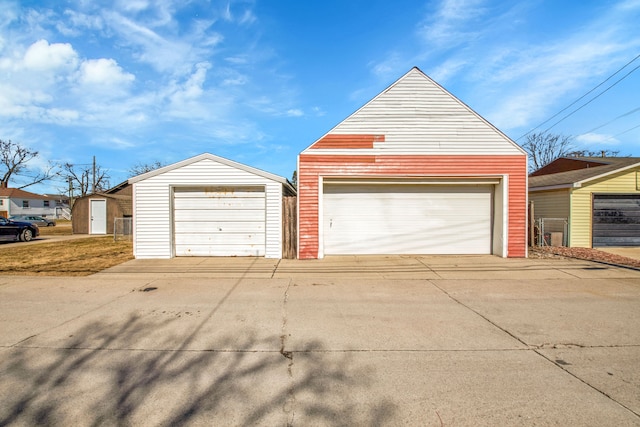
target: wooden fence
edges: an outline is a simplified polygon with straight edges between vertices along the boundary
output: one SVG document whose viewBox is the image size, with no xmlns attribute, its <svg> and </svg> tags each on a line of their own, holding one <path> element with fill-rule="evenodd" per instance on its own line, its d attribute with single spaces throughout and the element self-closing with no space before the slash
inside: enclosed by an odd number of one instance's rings
<svg viewBox="0 0 640 427">
<path fill-rule="evenodd" d="M 285 196 L 283 199 L 283 258 L 288 259 L 295 259 L 297 256 L 297 196 Z"/>
</svg>

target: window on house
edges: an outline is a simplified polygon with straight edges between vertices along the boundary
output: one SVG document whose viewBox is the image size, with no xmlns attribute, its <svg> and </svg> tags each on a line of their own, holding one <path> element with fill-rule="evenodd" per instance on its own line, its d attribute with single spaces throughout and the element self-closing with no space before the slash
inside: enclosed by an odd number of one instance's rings
<svg viewBox="0 0 640 427">
<path fill-rule="evenodd" d="M 29 201 L 27 200 L 23 200 L 22 203 L 22 207 L 25 208 L 29 208 Z"/>
<path fill-rule="evenodd" d="M 48 207 L 50 206 L 50 202 L 47 200 L 45 200 L 44 203 L 44 207 Z"/>
<path fill-rule="evenodd" d="M 1 207 L 4 203 L 4 200 L 2 199 L 0 199 L 0 205 Z"/>
</svg>

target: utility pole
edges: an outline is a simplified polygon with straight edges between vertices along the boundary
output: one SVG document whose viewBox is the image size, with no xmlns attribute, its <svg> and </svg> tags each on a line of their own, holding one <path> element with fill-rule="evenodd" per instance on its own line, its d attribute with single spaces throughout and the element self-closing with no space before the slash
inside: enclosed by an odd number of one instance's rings
<svg viewBox="0 0 640 427">
<path fill-rule="evenodd" d="M 95 194 L 96 190 L 96 158 L 97 157 L 93 156 L 93 169 L 92 188 L 92 194 Z"/>
</svg>

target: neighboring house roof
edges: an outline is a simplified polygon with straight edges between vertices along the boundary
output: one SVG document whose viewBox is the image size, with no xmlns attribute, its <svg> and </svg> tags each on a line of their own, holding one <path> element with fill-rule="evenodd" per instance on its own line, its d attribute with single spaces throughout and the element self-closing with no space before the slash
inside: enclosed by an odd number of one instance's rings
<svg viewBox="0 0 640 427">
<path fill-rule="evenodd" d="M 50 196 L 45 196 L 14 188 L 0 188 L 0 197 L 16 198 L 23 199 L 51 200 L 55 198 Z"/>
<path fill-rule="evenodd" d="M 293 194 L 297 193 L 295 189 L 292 185 L 286 178 L 255 168 L 221 157 L 208 153 L 204 153 L 193 157 L 155 170 L 130 178 L 127 182 L 131 184 L 174 170 L 203 160 L 210 160 L 263 177 L 284 184 Z"/>
<path fill-rule="evenodd" d="M 555 173 L 533 176 L 529 176 L 529 191 L 538 191 L 551 189 L 570 188 L 578 188 L 590 181 L 597 179 L 635 167 L 640 167 L 640 157 L 578 157 L 572 159 L 583 161 L 585 165 L 584 168 Z"/>
<path fill-rule="evenodd" d="M 120 183 L 116 185 L 111 188 L 104 191 L 105 194 L 109 194 L 116 193 L 121 190 L 125 188 L 130 184 L 128 180 L 125 181 Z"/>
</svg>

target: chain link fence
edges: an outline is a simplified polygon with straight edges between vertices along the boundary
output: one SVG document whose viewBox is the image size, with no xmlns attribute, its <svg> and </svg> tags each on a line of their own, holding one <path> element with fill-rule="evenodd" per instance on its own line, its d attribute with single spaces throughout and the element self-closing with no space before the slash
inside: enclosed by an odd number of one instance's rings
<svg viewBox="0 0 640 427">
<path fill-rule="evenodd" d="M 568 228 L 568 222 L 567 218 L 539 218 L 536 222 L 536 227 L 535 234 L 537 246 L 567 246 Z"/>
<path fill-rule="evenodd" d="M 114 241 L 125 240 L 132 240 L 132 218 L 114 218 Z"/>
</svg>

